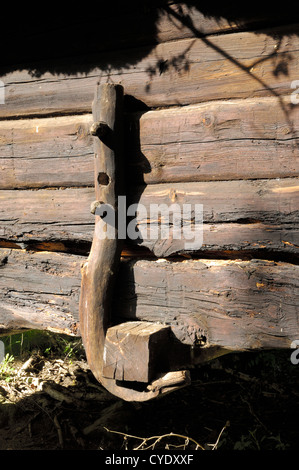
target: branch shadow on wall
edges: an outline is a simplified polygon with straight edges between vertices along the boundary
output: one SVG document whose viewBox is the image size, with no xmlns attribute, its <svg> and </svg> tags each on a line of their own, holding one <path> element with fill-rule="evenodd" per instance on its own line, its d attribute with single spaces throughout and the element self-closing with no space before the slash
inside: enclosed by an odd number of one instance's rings
<svg viewBox="0 0 299 470">
<path fill-rule="evenodd" d="M 99 69 L 108 74 L 114 70 L 123 70 L 136 64 L 150 53 L 157 43 L 161 42 L 161 33 L 159 23 L 162 17 L 167 17 L 168 21 L 175 23 L 177 30 L 190 30 L 195 37 L 205 38 L 207 33 L 204 29 L 203 19 L 213 19 L 214 23 L 225 21 L 229 30 L 229 25 L 233 25 L 234 30 L 256 30 L 279 38 L 284 32 L 263 29 L 263 25 L 272 26 L 296 22 L 299 10 L 296 6 L 285 7 L 277 16 L 276 10 L 260 6 L 258 10 L 238 2 L 221 5 L 217 2 L 211 2 L 207 5 L 198 0 L 185 0 L 182 4 L 165 0 L 128 0 L 124 2 L 117 0 L 108 2 L 101 2 L 97 9 L 93 7 L 77 9 L 57 9 L 54 4 L 39 15 L 37 11 L 31 12 L 26 4 L 23 10 L 20 4 L 13 13 L 8 6 L 7 15 L 12 17 L 14 21 L 3 21 L 0 34 L 1 42 L 1 75 L 18 70 L 27 70 L 34 76 L 38 77 L 47 72 L 54 74 L 85 74 Z M 162 72 L 171 66 L 176 70 L 188 70 L 187 51 L 171 60 L 161 58 L 157 60 L 157 64 L 148 68 L 149 77 Z M 287 73 L 287 64 L 281 62 L 275 73 Z M 218 49 L 229 59 L 233 59 L 225 51 Z"/>
<path fill-rule="evenodd" d="M 19 70 L 27 70 L 35 77 L 41 77 L 47 72 L 67 77 L 74 74 L 103 73 L 103 81 L 108 81 L 119 80 L 118 72 L 126 70 L 133 67 L 150 54 L 161 40 L 159 25 L 160 17 L 167 17 L 169 22 L 174 22 L 178 30 L 187 31 L 187 37 L 191 38 L 180 53 L 171 57 L 160 56 L 150 62 L 146 70 L 148 82 L 144 84 L 145 90 L 149 92 L 155 77 L 171 71 L 181 74 L 188 73 L 191 66 L 189 55 L 197 40 L 201 40 L 208 48 L 212 49 L 221 57 L 240 69 L 248 79 L 255 81 L 258 89 L 266 89 L 268 94 L 275 97 L 283 110 L 290 129 L 290 137 L 296 136 L 290 114 L 294 105 L 285 103 L 280 95 L 250 69 L 262 61 L 271 60 L 273 76 L 289 76 L 289 65 L 293 59 L 291 55 L 286 53 L 280 54 L 283 39 L 290 34 L 298 36 L 299 28 L 280 28 L 280 25 L 295 24 L 299 17 L 297 5 L 286 6 L 278 16 L 274 8 L 270 12 L 266 6 L 256 10 L 246 4 L 235 2 L 221 5 L 217 2 L 206 4 L 197 0 L 185 0 L 182 4 L 163 0 L 146 0 L 142 2 L 134 0 L 124 2 L 112 0 L 100 4 L 99 9 L 83 8 L 79 13 L 76 9 L 56 10 L 52 7 L 38 16 L 28 13 L 24 17 L 18 6 L 19 20 L 3 22 L 0 33 L 3 46 L 1 52 L 1 65 L 2 75 Z M 269 54 L 264 55 L 249 67 L 226 50 L 210 35 L 213 31 L 205 31 L 202 19 L 212 19 L 216 25 L 224 20 L 228 24 L 227 33 L 230 25 L 237 31 L 252 30 L 254 34 L 265 34 L 276 39 L 276 49 Z M 140 195 L 145 185 L 141 175 L 151 171 L 150 165 L 139 147 L 138 160 L 135 166 L 138 183 L 140 178 Z M 135 190 L 136 203 L 140 197 Z M 137 110 L 146 110 L 143 106 Z M 215 25 L 214 33 L 218 33 Z"/>
<path fill-rule="evenodd" d="M 167 73 L 171 82 L 171 71 L 178 75 L 188 73 L 191 66 L 190 54 L 198 38 L 212 51 L 248 76 L 248 80 L 256 83 L 256 87 L 277 98 L 293 131 L 293 126 L 288 117 L 293 105 L 289 103 L 287 108 L 276 89 L 254 71 L 254 67 L 262 62 L 271 61 L 272 73 L 275 77 L 288 76 L 291 63 L 294 59 L 291 54 L 281 50 L 283 38 L 298 34 L 299 28 L 288 28 L 287 24 L 295 24 L 299 15 L 299 7 L 293 5 L 285 8 L 277 15 L 276 10 L 261 6 L 257 10 L 239 2 L 232 2 L 228 5 L 212 2 L 207 5 L 197 0 L 186 0 L 182 3 L 170 2 L 166 0 L 146 0 L 142 2 L 135 0 L 113 0 L 100 4 L 99 9 L 83 8 L 79 13 L 76 9 L 56 10 L 53 4 L 46 14 L 38 15 L 22 11 L 20 6 L 13 16 L 13 22 L 3 22 L 0 34 L 2 40 L 0 73 L 3 77 L 10 72 L 26 70 L 35 78 L 41 77 L 47 73 L 62 76 L 95 74 L 103 82 L 120 82 L 125 71 L 132 70 L 138 63 L 147 78 L 144 87 L 146 93 L 150 93 L 156 77 Z M 275 38 L 276 45 L 273 51 L 260 57 L 249 65 L 225 49 L 220 42 L 214 40 L 213 34 L 230 32 L 232 28 L 236 31 L 252 31 L 256 34 L 263 34 Z M 148 63 L 140 64 L 155 48 L 158 43 L 163 42 L 164 28 L 174 23 L 177 38 L 186 37 L 191 38 L 179 53 L 165 56 L 162 50 L 161 56 L 152 56 Z"/>
</svg>

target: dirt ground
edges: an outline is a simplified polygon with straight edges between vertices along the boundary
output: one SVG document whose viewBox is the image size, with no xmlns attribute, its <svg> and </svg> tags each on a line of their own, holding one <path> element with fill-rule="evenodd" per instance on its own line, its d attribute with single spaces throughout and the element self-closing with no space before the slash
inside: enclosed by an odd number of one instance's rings
<svg viewBox="0 0 299 470">
<path fill-rule="evenodd" d="M 299 367 L 290 363 L 290 351 L 253 353 L 225 356 L 197 369 L 191 370 L 192 384 L 160 399 L 140 404 L 127 403 L 117 399 L 105 391 L 93 377 L 85 361 L 84 354 L 79 357 L 63 357 L 55 355 L 44 355 L 37 351 L 33 351 L 3 367 L 0 376 L 0 450 L 130 450 L 138 447 L 142 449 L 227 450 L 293 450 L 297 448 L 298 432 L 299 392 L 298 387 Z"/>
</svg>

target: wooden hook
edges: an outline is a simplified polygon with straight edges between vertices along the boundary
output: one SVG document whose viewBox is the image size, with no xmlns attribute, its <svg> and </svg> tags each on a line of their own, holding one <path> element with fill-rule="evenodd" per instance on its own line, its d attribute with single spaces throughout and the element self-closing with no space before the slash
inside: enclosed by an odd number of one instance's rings
<svg viewBox="0 0 299 470">
<path fill-rule="evenodd" d="M 149 400 L 170 389 L 182 386 L 188 382 L 188 374 L 178 374 L 178 376 L 167 376 L 165 381 L 161 379 L 152 387 L 144 386 L 141 391 L 132 388 L 133 382 L 128 386 L 127 382 L 118 381 L 114 376 L 108 377 L 103 375 L 103 358 L 107 331 L 111 323 L 111 312 L 114 282 L 118 270 L 122 245 L 114 226 L 114 237 L 99 236 L 98 229 L 103 229 L 101 217 L 97 213 L 96 209 L 99 204 L 109 205 L 117 215 L 117 206 L 118 196 L 124 194 L 123 159 L 123 114 L 122 110 L 123 96 L 123 88 L 119 85 L 106 84 L 97 86 L 93 106 L 93 115 L 95 124 L 90 133 L 95 136 L 95 158 L 94 162 L 95 178 L 95 194 L 97 202 L 93 204 L 91 209 L 95 216 L 95 229 L 90 253 L 86 263 L 82 267 L 81 291 L 79 307 L 80 323 L 80 329 L 88 363 L 96 379 L 111 393 L 127 401 L 142 401 Z"/>
</svg>

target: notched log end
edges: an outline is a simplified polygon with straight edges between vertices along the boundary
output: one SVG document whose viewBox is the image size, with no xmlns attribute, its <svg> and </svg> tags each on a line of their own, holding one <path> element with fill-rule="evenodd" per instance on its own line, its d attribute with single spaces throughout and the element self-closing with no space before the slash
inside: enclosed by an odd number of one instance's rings
<svg viewBox="0 0 299 470">
<path fill-rule="evenodd" d="M 103 360 L 103 376 L 109 378 L 122 381 L 126 381 L 148 383 L 156 376 L 157 372 L 161 372 L 161 366 L 163 366 L 163 356 L 165 359 L 166 353 L 165 349 L 169 344 L 169 335 L 170 327 L 155 323 L 137 321 L 135 322 L 128 322 L 118 325 L 112 327 L 107 330 L 104 349 Z"/>
<path fill-rule="evenodd" d="M 174 391 L 191 384 L 190 373 L 186 370 L 181 370 L 165 372 L 169 366 L 169 350 L 172 346 L 171 339 L 171 331 L 170 327 L 162 324 L 139 321 L 131 321 L 108 328 L 106 335 L 103 358 L 103 376 L 105 381 L 112 384 L 110 390 L 126 400 L 135 401 L 148 401 L 160 395 Z"/>
</svg>

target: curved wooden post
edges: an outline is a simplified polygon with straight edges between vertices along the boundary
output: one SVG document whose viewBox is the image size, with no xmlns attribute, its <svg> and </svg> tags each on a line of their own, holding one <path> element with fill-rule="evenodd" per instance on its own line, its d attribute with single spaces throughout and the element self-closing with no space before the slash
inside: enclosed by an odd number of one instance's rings
<svg viewBox="0 0 299 470">
<path fill-rule="evenodd" d="M 95 214 L 95 229 L 90 254 L 87 261 L 82 268 L 81 292 L 79 308 L 81 333 L 89 366 L 97 380 L 111 393 L 127 401 L 142 401 L 151 399 L 157 396 L 162 390 L 169 391 L 169 387 L 175 389 L 177 383 L 185 383 L 185 374 L 180 374 L 174 381 L 172 375 L 169 382 L 168 374 L 164 381 L 160 381 L 158 386 L 148 387 L 143 391 L 138 391 L 128 387 L 114 378 L 108 378 L 103 376 L 103 358 L 105 347 L 106 334 L 111 322 L 111 308 L 115 276 L 117 272 L 121 251 L 121 241 L 118 235 L 117 219 L 118 205 L 118 196 L 124 194 L 123 181 L 123 131 L 122 127 L 123 121 L 122 105 L 123 101 L 123 88 L 119 85 L 106 84 L 97 86 L 93 106 L 94 123 L 90 131 L 95 137 L 95 190 L 96 200 L 92 210 Z M 111 209 L 110 226 L 103 224 L 101 209 Z M 105 228 L 110 232 L 105 233 Z"/>
</svg>

